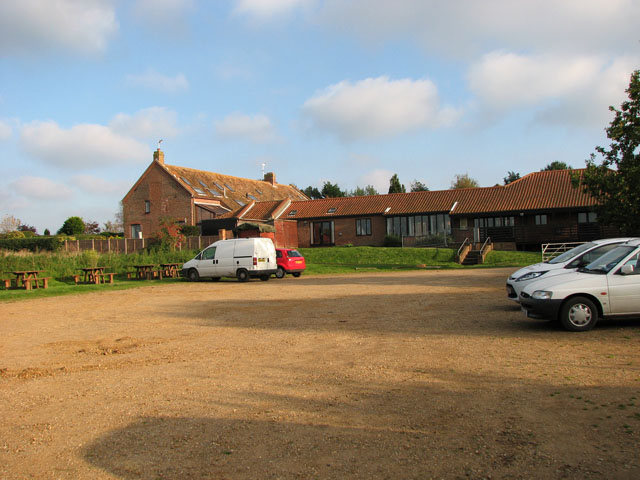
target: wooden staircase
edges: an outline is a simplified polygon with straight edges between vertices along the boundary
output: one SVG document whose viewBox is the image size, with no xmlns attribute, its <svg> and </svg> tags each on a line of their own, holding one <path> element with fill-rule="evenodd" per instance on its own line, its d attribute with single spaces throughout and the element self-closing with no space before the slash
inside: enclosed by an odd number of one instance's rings
<svg viewBox="0 0 640 480">
<path fill-rule="evenodd" d="M 482 257 L 481 250 L 473 250 L 472 248 L 464 258 L 461 264 L 465 266 L 470 265 L 475 265 L 483 263 L 482 261 Z"/>
</svg>

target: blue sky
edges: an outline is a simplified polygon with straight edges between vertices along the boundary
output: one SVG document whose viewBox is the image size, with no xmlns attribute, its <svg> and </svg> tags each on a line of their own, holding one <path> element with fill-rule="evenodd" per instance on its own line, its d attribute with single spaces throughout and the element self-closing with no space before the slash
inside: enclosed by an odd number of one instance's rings
<svg viewBox="0 0 640 480">
<path fill-rule="evenodd" d="M 371 184 L 384 194 L 394 172 L 407 187 L 417 179 L 433 190 L 448 189 L 456 174 L 468 174 L 485 187 L 501 183 L 509 170 L 525 175 L 557 160 L 580 168 L 597 145 L 607 145 L 604 129 L 612 118 L 607 106 L 619 106 L 633 70 L 640 68 L 640 3 L 636 0 L 279 0 L 19 0 L 0 3 L 0 216 L 11 215 L 38 229 L 56 231 L 67 217 L 77 215 L 100 224 L 113 219 L 123 196 L 150 163 L 159 138 L 167 163 L 249 178 L 261 178 L 262 162 L 280 183 L 321 187 L 326 180 L 348 189 Z"/>
</svg>

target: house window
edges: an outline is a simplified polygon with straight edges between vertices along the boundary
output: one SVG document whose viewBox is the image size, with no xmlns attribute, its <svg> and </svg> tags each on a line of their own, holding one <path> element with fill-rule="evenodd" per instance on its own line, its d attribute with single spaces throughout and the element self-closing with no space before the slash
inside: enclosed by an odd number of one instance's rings
<svg viewBox="0 0 640 480">
<path fill-rule="evenodd" d="M 324 221 L 320 222 L 311 222 L 311 244 L 316 246 L 325 245 L 330 245 L 334 244 L 334 221 Z"/>
<path fill-rule="evenodd" d="M 141 225 L 139 224 L 132 224 L 131 227 L 131 237 L 135 239 L 136 238 L 142 238 Z"/>
<path fill-rule="evenodd" d="M 597 216 L 596 212 L 581 212 L 579 213 L 578 214 L 578 223 L 582 224 L 591 223 L 596 223 L 597 221 Z"/>
<path fill-rule="evenodd" d="M 366 218 L 364 219 L 356 219 L 356 235 L 359 236 L 371 235 L 371 220 L 370 218 Z"/>
<path fill-rule="evenodd" d="M 459 229 L 462 230 L 467 230 L 468 228 L 468 221 L 466 217 L 464 218 L 460 218 L 459 225 Z"/>
<path fill-rule="evenodd" d="M 451 234 L 450 216 L 446 214 L 438 214 L 436 215 L 423 215 L 403 217 L 387 217 L 387 234 L 398 236 L 425 236 L 439 234 Z"/>
<path fill-rule="evenodd" d="M 547 216 L 546 214 L 542 214 L 540 215 L 536 215 L 535 218 L 535 224 L 538 225 L 546 225 L 547 223 Z"/>
<path fill-rule="evenodd" d="M 145 214 L 149 214 L 150 212 L 150 202 L 149 200 L 145 200 L 144 208 Z"/>
</svg>

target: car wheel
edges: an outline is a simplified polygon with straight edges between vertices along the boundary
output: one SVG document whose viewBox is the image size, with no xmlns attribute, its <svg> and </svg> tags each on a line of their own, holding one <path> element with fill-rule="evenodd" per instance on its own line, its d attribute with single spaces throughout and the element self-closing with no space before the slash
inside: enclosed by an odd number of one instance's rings
<svg viewBox="0 0 640 480">
<path fill-rule="evenodd" d="M 285 275 L 285 270 L 281 267 L 279 266 L 275 274 L 276 278 L 280 279 L 284 277 Z"/>
<path fill-rule="evenodd" d="M 194 268 L 193 268 L 189 270 L 187 274 L 189 281 L 195 282 L 199 281 L 199 275 L 198 271 Z"/>
<path fill-rule="evenodd" d="M 296 276 L 296 278 L 301 276 L 301 272 L 296 272 L 292 274 L 295 278 Z"/>
<path fill-rule="evenodd" d="M 577 332 L 591 330 L 598 320 L 598 310 L 592 301 L 584 297 L 574 297 L 567 301 L 562 307 L 560 315 L 560 319 L 563 326 L 566 330 Z"/>
<path fill-rule="evenodd" d="M 221 280 L 221 277 L 213 277 L 210 279 L 214 282 L 217 282 Z"/>
<path fill-rule="evenodd" d="M 239 282 L 245 282 L 249 280 L 249 275 L 247 271 L 243 269 L 241 269 L 237 271 L 236 276 Z"/>
<path fill-rule="evenodd" d="M 268 281 L 270 279 L 270 275 L 261 275 L 260 278 L 261 281 Z"/>
</svg>

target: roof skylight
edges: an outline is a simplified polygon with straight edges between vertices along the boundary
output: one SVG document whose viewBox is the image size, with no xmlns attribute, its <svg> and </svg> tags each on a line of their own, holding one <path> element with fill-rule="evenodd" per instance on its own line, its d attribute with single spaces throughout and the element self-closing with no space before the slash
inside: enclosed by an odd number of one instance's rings
<svg viewBox="0 0 640 480">
<path fill-rule="evenodd" d="M 184 182 L 190 186 L 192 185 L 186 178 L 181 176 L 180 178 L 184 181 L 182 182 Z"/>
<path fill-rule="evenodd" d="M 328 209 L 327 213 L 335 213 L 337 209 L 336 207 L 332 207 Z"/>
<path fill-rule="evenodd" d="M 232 192 L 234 192 L 234 189 L 232 187 L 225 183 L 226 184 L 224 184 L 226 188 Z"/>
</svg>

